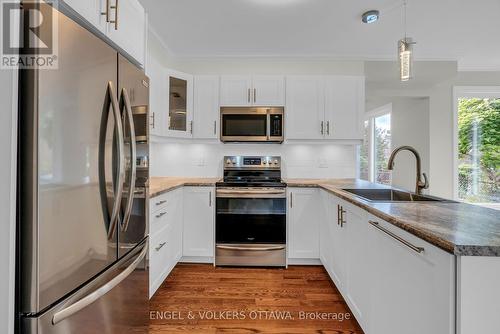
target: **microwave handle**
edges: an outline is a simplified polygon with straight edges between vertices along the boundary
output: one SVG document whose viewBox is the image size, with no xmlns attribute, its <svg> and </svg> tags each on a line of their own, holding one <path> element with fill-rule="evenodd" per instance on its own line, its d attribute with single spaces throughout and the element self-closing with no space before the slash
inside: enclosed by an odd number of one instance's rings
<svg viewBox="0 0 500 334">
<path fill-rule="evenodd" d="M 266 128 L 267 138 L 268 142 L 270 140 L 271 128 L 270 129 L 271 125 L 271 119 L 269 109 L 267 112 L 267 119 L 266 126 L 267 124 Z"/>
</svg>

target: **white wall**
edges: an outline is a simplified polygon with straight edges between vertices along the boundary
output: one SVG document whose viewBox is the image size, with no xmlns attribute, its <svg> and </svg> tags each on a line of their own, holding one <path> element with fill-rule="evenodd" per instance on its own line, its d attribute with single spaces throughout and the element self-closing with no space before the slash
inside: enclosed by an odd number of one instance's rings
<svg viewBox="0 0 500 334">
<path fill-rule="evenodd" d="M 368 61 L 365 65 L 367 80 L 366 96 L 368 101 L 374 98 L 403 97 L 429 97 L 429 172 L 430 182 L 429 193 L 440 197 L 453 198 L 453 184 L 454 180 L 453 165 L 454 160 L 453 151 L 453 86 L 500 86 L 500 72 L 457 72 L 456 67 L 448 62 L 416 62 L 415 78 L 406 83 L 397 82 L 397 73 L 390 70 L 393 65 Z"/>
<path fill-rule="evenodd" d="M 222 175 L 222 161 L 224 155 L 282 155 L 284 165 L 283 176 L 288 177 L 312 178 L 317 177 L 356 177 L 356 146 L 350 145 L 309 143 L 263 144 L 224 144 L 214 141 L 209 142 L 188 140 L 166 140 L 166 142 L 156 142 L 151 145 L 151 176 L 194 176 L 217 177 Z M 161 71 L 170 68 L 192 74 L 217 74 L 274 74 L 291 75 L 310 74 L 314 75 L 325 74 L 364 75 L 364 63 L 360 61 L 337 61 L 325 58 L 278 58 L 274 57 L 252 58 L 219 58 L 177 59 L 170 54 L 167 46 L 163 44 L 154 32 L 150 30 L 148 44 L 149 64 L 153 64 L 147 71 Z M 159 73 L 150 73 L 151 87 L 155 84 L 153 80 Z M 165 108 L 152 103 L 151 110 L 159 113 L 158 108 Z"/>
<path fill-rule="evenodd" d="M 449 198 L 453 198 L 453 161 L 454 163 L 453 148 L 453 86 L 500 86 L 500 72 L 458 72 L 455 78 L 441 83 L 432 88 L 429 95 L 430 99 L 430 169 L 433 179 L 430 190 L 434 194 Z"/>
<path fill-rule="evenodd" d="M 0 93 L 1 108 L 0 115 L 0 155 L 2 158 L 0 164 L 0 212 L 1 231 L 0 234 L 0 333 L 13 333 L 14 308 L 15 246 L 15 198 L 16 176 L 16 145 L 17 123 L 17 84 L 17 72 L 2 69 L 0 72 Z"/>
<path fill-rule="evenodd" d="M 391 143 L 392 149 L 405 145 L 413 146 L 419 153 L 422 161 L 422 171 L 429 175 L 430 161 L 429 116 L 430 106 L 428 97 L 392 97 L 372 98 L 367 102 L 367 112 L 374 109 L 389 103 L 392 105 L 391 122 Z M 395 167 L 392 173 L 392 186 L 414 191 L 415 187 L 416 169 L 415 157 L 409 151 L 402 151 L 397 156 L 395 162 Z"/>
<path fill-rule="evenodd" d="M 230 144 L 197 142 L 191 143 L 175 142 L 177 143 L 151 143 L 151 176 L 182 176 L 205 177 L 222 177 L 222 164 L 224 155 L 280 155 L 283 160 L 283 177 L 302 178 L 349 178 L 356 177 L 356 146 L 350 145 L 319 144 Z"/>
</svg>

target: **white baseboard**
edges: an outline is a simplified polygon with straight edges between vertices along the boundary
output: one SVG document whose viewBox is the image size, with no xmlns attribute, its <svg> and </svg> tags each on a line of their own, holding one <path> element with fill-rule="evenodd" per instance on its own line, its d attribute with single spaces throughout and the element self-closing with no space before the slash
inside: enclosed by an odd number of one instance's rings
<svg viewBox="0 0 500 334">
<path fill-rule="evenodd" d="M 314 258 L 311 259 L 307 258 L 301 259 L 303 258 L 289 258 L 288 261 L 288 265 L 322 265 L 320 259 Z"/>
<path fill-rule="evenodd" d="M 181 263 L 206 263 L 213 264 L 214 262 L 214 258 L 210 256 L 209 257 L 205 256 L 184 256 L 178 261 Z"/>
</svg>

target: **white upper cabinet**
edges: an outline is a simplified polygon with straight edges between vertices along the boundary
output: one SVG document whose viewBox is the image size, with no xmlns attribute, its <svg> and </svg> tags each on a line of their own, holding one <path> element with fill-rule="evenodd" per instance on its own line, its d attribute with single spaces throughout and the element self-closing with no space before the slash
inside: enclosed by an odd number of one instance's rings
<svg viewBox="0 0 500 334">
<path fill-rule="evenodd" d="M 288 254 L 288 258 L 299 259 L 319 259 L 319 207 L 319 194 L 318 189 L 302 188 L 288 188 L 289 213 Z"/>
<path fill-rule="evenodd" d="M 166 130 L 164 134 L 170 137 L 182 137 L 180 138 L 192 137 L 193 129 L 193 76 L 188 74 L 172 70 L 167 70 L 164 74 L 167 79 L 167 89 L 164 93 L 168 101 L 168 108 L 166 111 Z"/>
<path fill-rule="evenodd" d="M 222 76 L 220 80 L 220 102 L 221 106 L 246 106 L 251 105 L 252 99 L 252 81 L 250 76 Z"/>
<path fill-rule="evenodd" d="M 285 81 L 283 76 L 253 76 L 252 80 L 253 88 L 252 94 L 253 96 L 253 102 L 252 100 L 254 106 L 284 106 L 285 102 Z"/>
<path fill-rule="evenodd" d="M 65 0 L 64 2 L 77 12 L 91 24 L 96 28 L 102 32 L 106 34 L 106 28 L 107 24 L 106 20 L 106 16 L 100 13 L 105 13 L 106 0 Z"/>
<path fill-rule="evenodd" d="M 65 3 L 78 13 L 92 25 L 108 37 L 122 49 L 132 57 L 139 63 L 144 66 L 145 60 L 146 18 L 144 9 L 138 0 L 66 0 Z"/>
<path fill-rule="evenodd" d="M 273 76 L 222 76 L 220 84 L 220 106 L 283 106 L 285 94 L 284 76 Z"/>
<path fill-rule="evenodd" d="M 150 79 L 150 135 L 163 136 L 167 134 L 168 120 L 168 91 L 168 77 L 165 73 L 165 69 L 153 56 L 148 61 L 148 65 L 146 69 L 146 73 Z"/>
<path fill-rule="evenodd" d="M 325 123 L 326 121 L 325 136 L 329 139 L 363 139 L 362 128 L 362 122 L 363 118 L 365 101 L 364 94 L 364 77 L 334 76 L 325 77 Z"/>
<path fill-rule="evenodd" d="M 200 139 L 212 139 L 217 138 L 219 123 L 219 76 L 194 76 L 194 105 L 193 128 L 193 137 Z"/>
<path fill-rule="evenodd" d="M 319 76 L 288 76 L 286 79 L 286 101 L 285 120 L 286 130 L 285 135 L 287 139 L 322 139 L 324 136 L 324 90 L 323 77 Z"/>
<path fill-rule="evenodd" d="M 309 139 L 358 140 L 362 139 L 362 120 L 364 109 L 364 77 L 334 76 L 288 76 L 286 82 L 286 109 L 287 139 Z"/>
<path fill-rule="evenodd" d="M 117 5 L 117 10 L 111 10 L 112 14 L 112 20 L 117 22 L 108 24 L 107 28 L 108 36 L 119 46 L 141 64 L 144 65 L 145 55 L 146 18 L 144 9 L 138 0 L 115 0 Z M 113 0 L 108 1 L 113 2 Z"/>
</svg>

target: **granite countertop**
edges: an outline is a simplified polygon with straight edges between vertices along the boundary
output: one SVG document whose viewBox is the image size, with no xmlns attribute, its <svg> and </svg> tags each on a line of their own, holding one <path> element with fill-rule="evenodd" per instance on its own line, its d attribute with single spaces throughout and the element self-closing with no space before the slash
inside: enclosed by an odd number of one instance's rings
<svg viewBox="0 0 500 334">
<path fill-rule="evenodd" d="M 287 186 L 300 187 L 317 187 L 322 188 L 388 222 L 450 253 L 461 256 L 500 256 L 500 212 L 496 210 L 458 202 L 370 202 L 341 189 L 365 189 L 384 188 L 388 187 L 357 179 L 286 179 Z"/>
<path fill-rule="evenodd" d="M 220 181 L 220 178 L 205 178 L 183 177 L 151 177 L 150 181 L 149 190 L 149 194 L 150 198 L 152 198 L 172 190 L 185 186 L 215 186 L 216 182 Z"/>
</svg>

